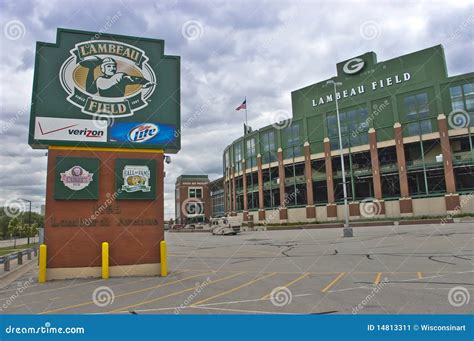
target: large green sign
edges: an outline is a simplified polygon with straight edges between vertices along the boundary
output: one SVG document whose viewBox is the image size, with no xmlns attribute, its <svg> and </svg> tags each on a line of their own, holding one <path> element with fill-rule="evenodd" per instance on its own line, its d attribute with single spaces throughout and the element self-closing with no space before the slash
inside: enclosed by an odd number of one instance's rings
<svg viewBox="0 0 474 341">
<path fill-rule="evenodd" d="M 162 40 L 61 29 L 58 29 L 56 44 L 37 42 L 30 125 L 29 144 L 34 148 L 46 148 L 50 145 L 152 149 L 162 149 L 167 152 L 177 152 L 180 148 L 180 57 L 164 55 L 164 41 Z"/>
</svg>

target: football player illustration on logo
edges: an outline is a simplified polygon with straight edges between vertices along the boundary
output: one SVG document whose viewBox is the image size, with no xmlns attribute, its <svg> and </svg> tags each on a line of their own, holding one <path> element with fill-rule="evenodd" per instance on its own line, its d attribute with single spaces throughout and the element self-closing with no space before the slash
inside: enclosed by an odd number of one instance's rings
<svg viewBox="0 0 474 341">
<path fill-rule="evenodd" d="M 157 84 L 152 82 L 143 77 L 135 76 L 131 76 L 123 72 L 117 72 L 117 63 L 113 58 L 109 57 L 102 59 L 96 56 L 94 56 L 80 62 L 81 66 L 86 67 L 88 70 L 86 81 L 86 91 L 91 94 L 95 94 L 97 93 L 102 97 L 124 97 L 127 84 L 128 85 L 132 85 L 141 84 L 144 89 Z M 102 76 L 95 78 L 94 70 L 99 64 Z"/>
<path fill-rule="evenodd" d="M 68 94 L 67 100 L 87 114 L 100 117 L 121 117 L 132 116 L 135 112 L 148 106 L 151 102 L 157 86 L 157 78 L 153 69 L 148 63 L 149 58 L 144 51 L 138 48 L 124 43 L 105 40 L 98 41 L 86 41 L 76 44 L 74 48 L 69 51 L 71 56 L 64 61 L 59 72 L 61 85 Z"/>
</svg>

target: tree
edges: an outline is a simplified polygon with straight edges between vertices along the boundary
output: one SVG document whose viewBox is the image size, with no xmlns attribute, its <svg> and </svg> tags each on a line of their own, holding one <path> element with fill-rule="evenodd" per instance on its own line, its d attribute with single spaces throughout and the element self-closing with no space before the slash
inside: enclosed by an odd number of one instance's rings
<svg viewBox="0 0 474 341">
<path fill-rule="evenodd" d="M 22 233 L 24 229 L 24 227 L 22 223 L 15 217 L 16 218 L 11 219 L 8 226 L 8 231 L 10 236 L 13 237 L 14 237 L 14 248 L 16 248 L 16 245 L 17 237 L 19 237 Z"/>
<path fill-rule="evenodd" d="M 5 215 L 0 215 L 0 238 L 3 239 L 7 239 L 8 237 L 8 226 L 11 219 L 11 218 Z"/>
<path fill-rule="evenodd" d="M 38 233 L 38 224 L 36 223 L 32 223 L 34 224 L 28 225 L 29 224 L 24 225 L 24 228 L 23 233 L 24 237 L 33 238 L 31 237 L 36 237 L 36 236 Z"/>
</svg>

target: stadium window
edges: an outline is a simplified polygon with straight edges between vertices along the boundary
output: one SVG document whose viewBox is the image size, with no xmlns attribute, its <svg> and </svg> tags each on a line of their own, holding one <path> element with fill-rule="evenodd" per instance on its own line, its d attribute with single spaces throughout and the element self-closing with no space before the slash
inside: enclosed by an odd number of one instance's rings
<svg viewBox="0 0 474 341">
<path fill-rule="evenodd" d="M 368 144 L 368 131 L 369 127 L 368 116 L 368 110 L 365 108 L 357 108 L 347 111 L 343 111 L 339 113 L 341 128 L 341 136 L 343 148 L 347 148 L 350 146 L 355 146 Z M 337 122 L 337 116 L 334 112 L 326 116 L 328 132 L 328 136 L 330 140 L 330 145 L 332 150 L 339 149 L 339 138 Z"/>
<path fill-rule="evenodd" d="M 470 118 L 470 126 L 474 126 L 474 83 L 468 83 L 463 85 L 451 87 L 450 89 L 450 93 L 452 108 L 454 110 L 464 110 L 469 114 Z"/>
<path fill-rule="evenodd" d="M 242 162 L 242 148 L 240 143 L 239 143 L 234 146 L 234 156 L 235 168 L 236 172 L 240 172 L 241 170 Z"/>
<path fill-rule="evenodd" d="M 264 200 L 264 207 L 269 208 L 278 207 L 280 203 L 279 196 L 279 184 L 277 183 L 278 175 L 278 167 L 274 167 L 270 168 L 262 169 L 262 173 Z"/>
<path fill-rule="evenodd" d="M 400 187 L 399 174 L 397 173 L 392 173 L 390 174 L 381 174 L 381 178 L 382 196 L 384 199 L 387 198 L 399 198 L 400 196 Z"/>
<path fill-rule="evenodd" d="M 474 191 L 474 166 L 470 165 L 464 165 L 460 166 L 454 166 L 454 172 L 456 184 L 456 188 L 458 192 L 466 192 L 470 194 Z"/>
<path fill-rule="evenodd" d="M 442 167 L 441 169 L 437 169 L 429 170 L 426 171 L 427 181 L 427 186 L 428 186 L 427 190 L 429 194 L 444 193 L 446 192 L 446 185 L 444 173 L 444 169 Z"/>
<path fill-rule="evenodd" d="M 413 196 L 424 196 L 428 194 L 425 179 L 424 172 L 422 169 L 418 169 L 420 170 L 408 171 L 407 174 L 409 193 Z"/>
<path fill-rule="evenodd" d="M 351 162 L 350 163 L 351 179 L 350 179 L 353 190 L 354 196 L 354 200 L 360 200 L 375 196 L 374 195 L 372 170 L 371 157 L 370 152 L 361 152 L 359 153 L 349 154 Z"/>
<path fill-rule="evenodd" d="M 201 187 L 197 188 L 195 187 L 191 187 L 189 188 L 188 189 L 188 197 L 191 198 L 202 198 L 202 189 Z"/>
<path fill-rule="evenodd" d="M 337 202 L 344 200 L 343 191 L 342 172 L 342 168 L 340 156 L 335 156 L 331 158 L 333 171 L 334 189 L 335 197 Z M 352 200 L 353 196 L 352 194 L 351 175 L 349 171 L 350 170 L 349 161 L 349 156 L 345 154 L 344 159 L 345 172 L 347 187 L 346 185 L 347 192 L 347 196 L 348 200 Z"/>
<path fill-rule="evenodd" d="M 302 148 L 300 144 L 299 125 L 295 123 L 284 129 L 284 135 L 286 139 L 286 147 L 283 151 L 283 156 L 285 159 L 297 157 L 302 155 Z"/>
<path fill-rule="evenodd" d="M 327 203 L 327 184 L 325 162 L 324 158 L 319 160 L 312 160 L 311 164 L 312 168 L 313 194 L 314 204 L 323 204 Z"/>
<path fill-rule="evenodd" d="M 229 157 L 229 151 L 228 149 L 225 153 L 225 162 L 224 169 L 225 169 L 230 166 Z"/>
<path fill-rule="evenodd" d="M 264 164 L 276 161 L 277 160 L 276 153 L 275 134 L 272 130 L 268 132 L 264 133 L 261 135 L 262 147 L 262 161 Z"/>
<path fill-rule="evenodd" d="M 460 136 L 450 137 L 450 144 L 452 149 L 454 177 L 456 182 L 456 188 L 458 192 L 470 192 L 474 191 L 474 168 L 473 164 L 474 158 L 474 135 L 466 135 L 464 136 Z"/>
<path fill-rule="evenodd" d="M 405 117 L 407 122 L 405 131 L 407 136 L 411 136 L 430 133 L 433 131 L 431 119 L 430 121 L 429 116 L 429 108 L 428 95 L 425 93 L 421 93 L 415 95 L 404 97 L 404 107 Z"/>
<path fill-rule="evenodd" d="M 251 168 L 256 166 L 256 153 L 255 138 L 252 138 L 246 141 L 246 168 Z"/>
</svg>

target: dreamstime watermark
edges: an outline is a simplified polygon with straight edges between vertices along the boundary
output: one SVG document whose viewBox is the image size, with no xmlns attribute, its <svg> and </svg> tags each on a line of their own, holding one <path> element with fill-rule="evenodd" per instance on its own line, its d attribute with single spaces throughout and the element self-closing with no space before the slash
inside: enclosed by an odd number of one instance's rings
<svg viewBox="0 0 474 341">
<path fill-rule="evenodd" d="M 285 199 L 283 204 L 279 204 L 281 205 L 277 208 L 277 210 L 272 211 L 272 213 L 265 219 L 265 223 L 268 224 L 268 222 L 273 220 L 277 214 L 289 204 L 287 203 L 289 203 L 294 200 L 297 195 L 298 195 L 300 191 L 297 188 L 295 191 L 290 194 L 285 193 Z"/>
<path fill-rule="evenodd" d="M 461 211 L 464 206 L 472 200 L 474 199 L 474 193 L 472 192 L 464 196 L 460 199 L 460 204 L 455 207 L 453 211 L 448 213 L 446 216 L 441 219 L 440 223 L 441 225 L 445 225 L 448 221 L 452 220 L 456 213 L 457 212 Z"/>
<path fill-rule="evenodd" d="M 190 127 L 199 119 L 204 112 L 206 112 L 211 105 L 215 104 L 218 96 L 214 96 L 216 97 L 213 97 L 209 100 L 207 100 L 201 105 L 198 108 L 184 123 L 182 123 L 180 130 L 176 130 L 174 134 L 176 138 L 182 135 L 183 131 L 187 130 Z"/>
<path fill-rule="evenodd" d="M 191 293 L 179 307 L 175 308 L 174 313 L 175 314 L 180 314 L 180 312 L 192 303 L 192 302 L 202 291 L 204 289 L 210 284 L 210 278 L 208 277 L 201 283 L 198 282 L 194 285 L 196 286 L 195 290 Z"/>
<path fill-rule="evenodd" d="M 359 206 L 361 215 L 366 218 L 372 218 L 376 216 L 377 215 L 381 214 L 382 210 L 382 204 L 377 199 L 371 198 L 367 198 L 361 201 Z"/>
<path fill-rule="evenodd" d="M 468 290 L 464 287 L 460 286 L 456 286 L 456 287 L 451 288 L 448 293 L 448 301 L 452 306 L 456 307 L 460 307 L 469 303 L 470 299 L 470 294 Z"/>
<path fill-rule="evenodd" d="M 104 25 L 91 39 L 92 40 L 99 40 L 102 36 L 104 34 L 108 32 L 117 21 L 121 18 L 122 14 L 120 10 L 119 10 L 112 16 L 108 16 L 106 17 L 106 21 Z"/>
<path fill-rule="evenodd" d="M 204 29 L 203 30 L 203 26 L 200 21 L 194 20 L 187 20 L 182 26 L 182 33 L 183 37 L 190 41 L 195 40 L 196 40 L 202 37 Z"/>
<path fill-rule="evenodd" d="M 454 31 L 454 32 L 450 34 L 449 39 L 442 45 L 446 46 L 448 44 L 458 36 L 465 30 L 470 28 L 473 20 L 474 19 L 474 15 L 471 14 L 470 16 L 463 21 L 461 23 Z"/>
<path fill-rule="evenodd" d="M 53 327 L 49 321 L 46 321 L 43 326 L 35 327 L 27 326 L 29 327 L 19 327 L 10 325 L 5 328 L 5 333 L 8 334 L 85 334 L 85 327 Z"/>
<path fill-rule="evenodd" d="M 92 123 L 95 128 L 103 130 L 103 129 L 107 129 L 108 127 L 112 127 L 115 121 L 115 119 L 111 111 L 107 112 L 107 111 L 102 112 L 111 116 L 94 116 L 92 119 Z"/>
<path fill-rule="evenodd" d="M 4 34 L 7 39 L 13 41 L 18 40 L 24 37 L 26 33 L 26 29 L 24 25 L 21 21 L 17 20 L 10 20 L 5 24 L 4 29 Z"/>
<path fill-rule="evenodd" d="M 370 301 L 372 301 L 381 289 L 386 286 L 389 282 L 388 278 L 384 278 L 379 282 L 363 300 L 357 306 L 352 308 L 352 314 L 356 314 L 360 312 L 364 307 L 368 305 Z"/>
<path fill-rule="evenodd" d="M 276 122 L 271 125 L 276 129 L 284 129 L 292 125 L 292 116 L 290 112 L 286 110 L 279 110 L 275 112 L 272 115 L 271 122 Z"/>
<path fill-rule="evenodd" d="M 16 199 L 8 199 L 4 204 L 3 208 L 5 213 L 8 217 L 13 218 L 17 217 L 21 215 L 21 213 L 26 211 L 26 205 L 25 201 L 18 199 L 14 198 Z"/>
<path fill-rule="evenodd" d="M 371 114 L 365 121 L 358 125 L 356 129 L 352 131 L 352 137 L 356 137 L 360 134 L 366 132 L 371 122 L 384 111 L 389 104 L 390 104 L 388 100 L 385 100 L 384 102 L 379 105 L 375 104 L 374 106 L 373 104 L 373 109 Z"/>
<path fill-rule="evenodd" d="M 187 218 L 190 217 L 201 215 L 204 213 L 204 203 L 198 198 L 192 198 L 192 197 L 185 200 L 184 200 L 181 206 L 181 211 L 183 216 Z"/>
<path fill-rule="evenodd" d="M 380 27 L 379 25 L 376 21 L 370 20 L 366 21 L 365 21 L 360 25 L 359 29 L 360 35 L 363 39 L 368 40 L 372 40 L 378 38 L 380 34 Z"/>
<path fill-rule="evenodd" d="M 3 134 L 12 128 L 18 120 L 21 117 L 26 113 L 27 113 L 31 106 L 31 103 L 26 103 L 21 109 L 16 112 L 15 116 L 11 117 L 10 119 L 0 126 L 0 134 Z"/>
<path fill-rule="evenodd" d="M 4 311 L 5 310 L 14 303 L 15 300 L 28 289 L 34 281 L 33 278 L 29 278 L 28 281 L 23 282 L 15 291 L 12 295 L 10 295 L 0 307 L 0 311 Z"/>
<path fill-rule="evenodd" d="M 107 199 L 96 209 L 92 215 L 84 220 L 83 223 L 84 226 L 89 226 L 102 214 L 107 210 L 117 198 L 123 190 L 119 189 L 111 195 L 110 193 L 106 193 L 106 195 Z"/>
<path fill-rule="evenodd" d="M 470 115 L 466 111 L 457 109 L 452 111 L 448 114 L 447 121 L 450 128 L 456 129 L 465 128 L 469 127 L 470 123 Z"/>
<path fill-rule="evenodd" d="M 283 306 L 291 304 L 293 296 L 291 290 L 284 286 L 280 286 L 273 289 L 270 294 L 270 300 L 273 305 L 279 307 L 283 307 Z"/>
<path fill-rule="evenodd" d="M 93 292 L 92 296 L 92 300 L 95 305 L 99 307 L 104 307 L 113 304 L 115 297 L 114 291 L 109 287 L 107 286 L 101 286 L 96 288 Z"/>
<path fill-rule="evenodd" d="M 261 51 L 266 51 L 271 49 L 271 47 L 275 42 L 288 28 L 285 22 L 283 22 L 283 24 L 273 31 L 271 36 L 264 40 L 260 46 Z"/>
</svg>

